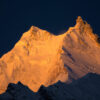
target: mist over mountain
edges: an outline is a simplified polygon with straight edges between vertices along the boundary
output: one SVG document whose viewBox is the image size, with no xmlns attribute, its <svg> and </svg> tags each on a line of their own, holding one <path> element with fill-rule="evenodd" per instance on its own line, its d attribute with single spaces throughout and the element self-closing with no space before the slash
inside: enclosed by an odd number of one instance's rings
<svg viewBox="0 0 100 100">
<path fill-rule="evenodd" d="M 31 100 L 31 95 L 37 100 L 39 100 L 39 97 L 44 100 L 56 100 L 59 94 L 63 95 L 59 97 L 59 100 L 64 97 L 64 100 L 80 99 L 82 100 L 92 100 L 91 94 L 93 96 L 93 100 L 97 100 L 97 97 L 100 98 L 98 93 L 100 88 L 98 84 L 100 81 L 99 77 L 100 71 L 100 50 L 99 37 L 95 34 L 94 34 L 92 29 L 90 25 L 79 16 L 76 21 L 76 25 L 74 27 L 70 27 L 67 32 L 64 33 L 59 35 L 55 35 L 45 30 L 43 30 L 34 26 L 31 27 L 27 32 L 23 33 L 22 37 L 20 39 L 15 45 L 12 50 L 5 54 L 0 58 L 0 93 L 4 93 L 6 90 L 6 93 L 0 96 L 3 98 L 3 96 L 7 95 L 9 99 L 7 100 L 11 100 L 12 97 L 16 100 L 22 100 L 21 98 L 17 99 L 15 98 L 20 96 L 17 91 L 16 93 L 16 89 L 19 89 L 18 91 L 20 91 L 20 87 L 19 85 L 21 84 L 22 90 L 21 90 L 23 95 L 25 93 L 22 91 L 26 91 L 26 95 L 29 96 L 30 100 Z M 52 85 L 57 83 L 57 87 L 59 92 L 58 95 L 55 90 L 56 85 Z M 9 91 L 9 85 L 7 84 L 14 83 L 11 87 Z M 48 91 L 42 94 L 43 98 L 39 95 L 44 91 Z M 43 89 L 46 89 L 41 92 L 41 85 L 43 85 Z M 12 90 L 16 96 L 11 96 Z M 88 76 L 85 80 L 83 77 L 87 75 Z M 87 94 L 85 92 L 87 91 L 91 92 L 91 93 Z M 69 89 L 73 89 L 71 93 L 70 93 Z M 14 85 L 15 84 L 19 82 L 20 80 L 20 84 Z M 91 86 L 88 91 L 89 84 Z M 93 80 L 90 80 L 91 77 L 93 77 Z M 94 90 L 97 92 L 93 92 L 90 91 Z M 82 99 L 81 99 L 83 96 L 85 95 L 86 96 Z M 24 87 L 23 85 L 27 86 L 28 88 Z M 87 90 L 82 90 L 84 89 L 82 88 L 87 89 Z M 52 95 L 53 91 L 54 93 L 52 97 Z M 82 93 L 79 95 L 80 91 Z M 88 73 L 92 73 L 88 75 Z M 57 81 L 61 81 L 60 83 Z M 48 92 L 50 90 L 50 93 Z M 64 83 L 64 88 L 63 86 Z M 75 86 L 75 91 L 74 89 Z M 32 93 L 35 92 L 37 93 Z M 65 97 L 63 96 L 66 95 Z M 67 98 L 70 97 L 69 99 Z"/>
</svg>

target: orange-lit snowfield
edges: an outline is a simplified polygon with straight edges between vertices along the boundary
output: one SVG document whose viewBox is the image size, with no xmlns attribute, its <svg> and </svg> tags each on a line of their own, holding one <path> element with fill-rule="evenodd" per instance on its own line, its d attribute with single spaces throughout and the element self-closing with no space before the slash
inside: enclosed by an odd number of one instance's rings
<svg viewBox="0 0 100 100">
<path fill-rule="evenodd" d="M 77 79 L 84 76 L 85 75 L 89 72 L 97 73 L 100 74 L 100 45 L 97 41 L 97 35 L 93 34 L 93 32 L 89 24 L 81 19 L 81 17 L 78 17 L 76 21 L 76 25 L 73 27 L 69 28 L 69 30 L 63 34 L 59 35 L 56 36 L 46 31 L 33 26 L 28 31 L 23 34 L 21 38 L 15 45 L 13 49 L 4 55 L 0 58 L 0 93 L 4 92 L 6 89 L 8 84 L 11 83 L 16 83 L 20 81 L 25 85 L 26 85 L 32 90 L 36 92 L 42 84 L 46 86 L 50 85 L 57 82 L 59 79 L 63 82 L 70 82 L 75 79 Z"/>
</svg>

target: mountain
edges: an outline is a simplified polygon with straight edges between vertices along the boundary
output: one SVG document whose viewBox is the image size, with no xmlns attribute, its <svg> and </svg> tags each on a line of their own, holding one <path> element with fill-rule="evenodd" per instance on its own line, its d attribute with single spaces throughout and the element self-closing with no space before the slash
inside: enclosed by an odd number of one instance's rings
<svg viewBox="0 0 100 100">
<path fill-rule="evenodd" d="M 68 73 L 66 68 L 65 68 L 61 58 L 62 48 L 61 48 L 64 35 L 62 35 L 56 36 L 44 30 L 42 30 L 36 27 L 32 26 L 29 31 L 24 33 L 20 40 L 16 43 L 13 49 L 2 57 L 1 56 L 0 63 L 1 72 L 0 79 L 2 79 L 0 82 L 0 92 L 5 91 L 6 88 L 9 83 L 16 83 L 19 81 L 26 85 L 32 90 L 36 92 L 40 87 L 42 84 L 46 86 L 50 85 L 57 82 L 59 80 L 66 81 L 68 78 Z"/>
<path fill-rule="evenodd" d="M 51 34 L 51 33 L 33 26 L 26 32 L 24 33 L 20 39 L 15 45 L 12 50 L 7 53 L 0 58 L 0 93 L 2 93 L 6 90 L 9 83 L 15 83 L 15 84 L 20 81 L 22 84 L 28 86 L 32 91 L 37 92 L 41 86 L 42 84 L 46 87 L 53 84 L 58 82 L 60 79 L 60 81 L 68 84 L 83 77 L 87 74 L 89 73 L 93 73 L 100 74 L 100 60 L 99 62 L 100 56 L 100 45 L 98 41 L 98 36 L 94 34 L 90 25 L 79 16 L 76 21 L 76 25 L 74 27 L 70 27 L 67 32 L 63 33 L 65 34 L 57 35 L 58 36 Z"/>
</svg>

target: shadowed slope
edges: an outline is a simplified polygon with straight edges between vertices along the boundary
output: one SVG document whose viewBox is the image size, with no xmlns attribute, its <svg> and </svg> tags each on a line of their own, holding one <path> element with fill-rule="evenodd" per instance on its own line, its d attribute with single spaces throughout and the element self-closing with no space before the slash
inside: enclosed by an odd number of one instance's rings
<svg viewBox="0 0 100 100">
<path fill-rule="evenodd" d="M 88 73 L 91 72 L 100 74 L 100 44 L 96 41 L 98 40 L 97 36 L 93 33 L 92 29 L 89 24 L 85 21 L 83 21 L 81 17 L 77 17 L 79 18 L 76 21 L 76 25 L 73 27 L 69 28 L 69 30 L 65 33 L 66 35 L 63 42 L 63 47 L 62 47 L 64 51 L 63 56 L 62 54 L 62 59 L 65 65 L 65 66 L 68 70 L 69 77 L 69 81 L 75 80 L 82 77 Z"/>
</svg>

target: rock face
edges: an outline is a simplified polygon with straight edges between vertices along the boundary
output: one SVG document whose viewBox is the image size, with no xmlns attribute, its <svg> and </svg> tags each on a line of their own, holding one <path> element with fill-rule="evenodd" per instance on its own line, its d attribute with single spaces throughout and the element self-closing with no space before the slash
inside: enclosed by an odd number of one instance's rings
<svg viewBox="0 0 100 100">
<path fill-rule="evenodd" d="M 17 42 L 12 50 L 3 56 L 1 57 L 0 62 L 0 93 L 4 92 L 6 89 L 8 84 L 11 83 L 16 83 L 19 81 L 23 84 L 28 86 L 31 90 L 35 92 L 39 89 L 41 85 L 48 86 L 52 84 L 57 82 L 59 80 L 63 82 L 71 82 L 82 77 L 88 73 L 90 72 L 100 74 L 100 60 L 99 62 L 100 56 L 100 45 L 97 41 L 97 37 L 93 32 L 90 26 L 87 22 L 83 21 L 81 17 L 78 17 L 76 21 L 76 25 L 73 27 L 69 28 L 69 30 L 63 34 L 61 35 L 56 36 L 44 30 L 42 30 L 36 27 L 32 26 L 29 31 L 25 32 L 19 41 Z"/>
</svg>

